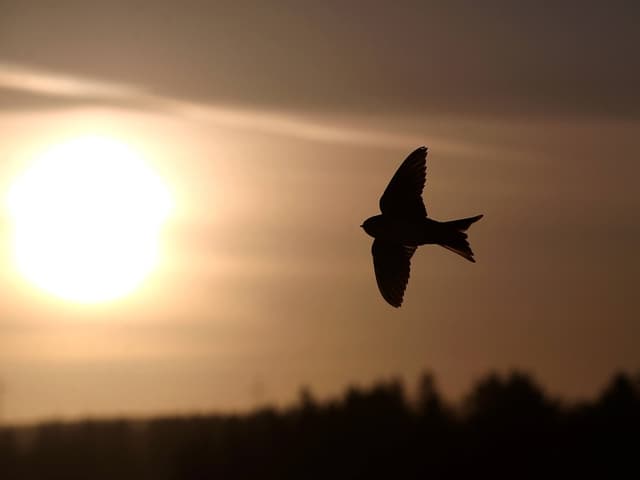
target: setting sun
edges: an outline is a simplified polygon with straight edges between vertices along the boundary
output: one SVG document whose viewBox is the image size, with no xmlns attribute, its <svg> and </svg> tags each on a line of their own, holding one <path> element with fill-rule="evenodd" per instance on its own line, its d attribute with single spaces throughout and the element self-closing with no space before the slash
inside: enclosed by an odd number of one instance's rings
<svg viewBox="0 0 640 480">
<path fill-rule="evenodd" d="M 171 196 L 162 180 L 144 161 L 141 155 L 125 144 L 110 138 L 86 135 L 51 147 L 39 156 L 11 183 L 6 200 L 13 227 L 13 257 L 20 273 L 34 285 L 60 298 L 82 303 L 102 302 L 123 296 L 137 287 L 157 264 L 160 230 L 172 206 Z"/>
</svg>

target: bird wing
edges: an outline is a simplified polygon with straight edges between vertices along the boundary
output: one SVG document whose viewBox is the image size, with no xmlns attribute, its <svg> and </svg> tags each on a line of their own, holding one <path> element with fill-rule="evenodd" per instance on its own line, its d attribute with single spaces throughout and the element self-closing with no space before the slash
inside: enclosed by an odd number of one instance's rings
<svg viewBox="0 0 640 480">
<path fill-rule="evenodd" d="M 404 161 L 395 173 L 383 194 L 380 200 L 380 209 L 383 214 L 392 216 L 410 218 L 424 218 L 427 214 L 422 198 L 422 193 L 426 180 L 426 162 L 427 148 L 422 146 L 411 153 Z"/>
<path fill-rule="evenodd" d="M 373 241 L 372 252 L 375 274 L 378 287 L 384 299 L 391 305 L 398 308 L 402 303 L 404 294 L 410 274 L 410 260 L 417 247 L 388 242 L 377 239 Z"/>
</svg>

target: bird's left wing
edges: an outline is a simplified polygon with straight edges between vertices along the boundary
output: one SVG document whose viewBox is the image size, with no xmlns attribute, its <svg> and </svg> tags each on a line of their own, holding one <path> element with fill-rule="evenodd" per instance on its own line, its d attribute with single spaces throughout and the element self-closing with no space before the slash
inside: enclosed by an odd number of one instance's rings
<svg viewBox="0 0 640 480">
<path fill-rule="evenodd" d="M 413 218 L 424 218 L 427 214 L 422 197 L 422 193 L 426 180 L 426 164 L 427 148 L 423 146 L 415 150 L 405 159 L 392 178 L 380 200 L 380 209 L 383 214 L 396 217 Z"/>
<path fill-rule="evenodd" d="M 402 303 L 404 294 L 410 274 L 410 260 L 416 249 L 416 247 L 387 242 L 377 239 L 373 241 L 372 252 L 375 274 L 378 287 L 384 299 L 391 305 L 398 308 Z"/>
</svg>

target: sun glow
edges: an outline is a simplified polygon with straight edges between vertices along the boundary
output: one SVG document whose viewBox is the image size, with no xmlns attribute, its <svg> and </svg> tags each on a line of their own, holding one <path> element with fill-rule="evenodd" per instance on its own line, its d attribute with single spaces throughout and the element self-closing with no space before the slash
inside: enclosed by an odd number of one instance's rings
<svg viewBox="0 0 640 480">
<path fill-rule="evenodd" d="M 171 210 L 172 200 L 167 188 L 159 176 L 147 165 L 139 154 L 125 144 L 106 137 L 86 136 L 54 146 L 40 156 L 11 184 L 7 196 L 7 206 L 13 225 L 13 257 L 20 273 L 34 285 L 60 298 L 82 303 L 97 303 L 124 296 L 138 287 L 155 266 L 158 260 L 160 230 Z"/>
</svg>

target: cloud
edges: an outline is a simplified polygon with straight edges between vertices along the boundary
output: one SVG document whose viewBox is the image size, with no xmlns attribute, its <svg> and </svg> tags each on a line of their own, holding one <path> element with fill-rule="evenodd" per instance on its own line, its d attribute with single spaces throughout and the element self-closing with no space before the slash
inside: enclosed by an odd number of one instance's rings
<svg viewBox="0 0 640 480">
<path fill-rule="evenodd" d="M 25 110 L 59 108 L 66 108 L 85 105 L 105 105 L 125 107 L 142 107 L 144 96 L 140 90 L 127 86 L 81 78 L 66 74 L 55 73 L 40 69 L 0 61 L 0 109 L 19 110 Z"/>
<path fill-rule="evenodd" d="M 73 76 L 60 74 L 52 74 L 26 67 L 4 63 L 0 63 L 0 86 L 9 89 L 20 90 L 39 94 L 73 98 L 87 96 L 87 97 L 126 98 L 140 93 L 137 89 L 109 83 L 77 78 Z"/>
<path fill-rule="evenodd" d="M 555 2 L 552 8 L 541 2 L 486 1 L 481 8 L 472 1 L 440 2 L 400 1 L 392 9 L 367 2 L 325 2 L 315 5 L 285 0 L 267 6 L 256 2 L 191 2 L 188 8 L 177 7 L 171 2 L 128 2 L 115 0 L 97 5 L 93 2 L 59 2 L 54 9 L 35 2 L 8 2 L 0 21 L 0 58 L 129 85 L 137 85 L 166 97 L 216 105 L 239 105 L 249 109 L 360 114 L 440 114 L 519 116 L 583 116 L 640 117 L 640 60 L 634 52 L 640 36 L 635 20 L 640 12 L 638 2 Z"/>
<path fill-rule="evenodd" d="M 302 138 L 325 142 L 388 146 L 418 145 L 425 140 L 416 136 L 378 129 L 373 130 L 341 126 L 311 120 L 291 113 L 243 108 L 223 107 L 172 98 L 148 92 L 139 87 L 107 82 L 17 65 L 0 63 L 0 109 L 33 109 L 69 108 L 92 105 L 155 111 L 186 119 L 214 124 L 220 126 Z"/>
</svg>

